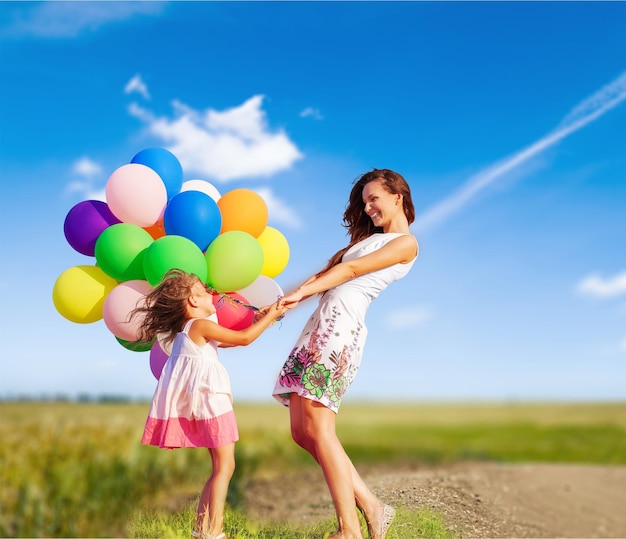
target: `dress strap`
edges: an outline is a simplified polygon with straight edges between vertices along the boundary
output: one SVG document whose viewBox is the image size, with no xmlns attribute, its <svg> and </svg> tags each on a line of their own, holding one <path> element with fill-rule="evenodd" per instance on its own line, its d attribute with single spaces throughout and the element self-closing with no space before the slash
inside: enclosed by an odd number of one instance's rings
<svg viewBox="0 0 626 539">
<path fill-rule="evenodd" d="M 183 328 L 182 332 L 186 334 L 188 334 L 188 332 L 191 326 L 196 319 L 197 318 L 193 318 L 189 320 L 188 320 Z"/>
</svg>

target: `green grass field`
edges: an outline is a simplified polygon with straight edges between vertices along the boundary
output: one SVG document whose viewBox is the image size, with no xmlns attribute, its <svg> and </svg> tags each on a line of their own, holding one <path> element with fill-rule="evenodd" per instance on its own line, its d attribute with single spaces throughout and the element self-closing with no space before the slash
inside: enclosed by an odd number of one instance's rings
<svg viewBox="0 0 626 539">
<path fill-rule="evenodd" d="M 0 537 L 189 537 L 193 507 L 188 494 L 199 491 L 211 468 L 205 450 L 166 451 L 139 445 L 148 404 L 81 404 L 47 403 L 0 403 Z M 355 463 L 405 463 L 430 464 L 469 460 L 512 462 L 560 462 L 626 465 L 626 403 L 578 404 L 394 404 L 344 403 L 338 419 L 339 434 Z M 269 470 L 291 470 L 314 465 L 311 459 L 290 440 L 287 410 L 273 403 L 265 404 L 239 403 L 236 408 L 241 436 L 237 448 L 237 470 L 231 485 L 227 523 L 232 538 L 274 537 L 282 539 L 323 535 L 323 530 L 332 529 L 332 522 L 319 523 L 307 530 L 247 521 L 240 505 L 246 480 Z M 401 515 L 412 524 L 420 537 L 447 536 L 437 514 Z"/>
</svg>

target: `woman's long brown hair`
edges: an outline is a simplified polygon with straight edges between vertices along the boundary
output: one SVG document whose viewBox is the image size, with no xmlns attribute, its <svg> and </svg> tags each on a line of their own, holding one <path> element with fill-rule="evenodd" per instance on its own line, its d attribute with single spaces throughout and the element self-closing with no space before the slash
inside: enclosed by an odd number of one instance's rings
<svg viewBox="0 0 626 539">
<path fill-rule="evenodd" d="M 345 252 L 358 242 L 376 233 L 382 232 L 382 228 L 374 226 L 372 220 L 365 212 L 365 204 L 362 197 L 362 193 L 365 185 L 373 181 L 379 181 L 389 193 L 402 195 L 403 209 L 410 225 L 416 218 L 409 185 L 401 175 L 389 169 L 374 169 L 364 174 L 355 180 L 343 218 L 343 225 L 347 230 L 350 237 L 350 242 L 346 247 L 340 250 L 331 257 L 320 274 L 328 270 L 340 262 Z"/>
</svg>

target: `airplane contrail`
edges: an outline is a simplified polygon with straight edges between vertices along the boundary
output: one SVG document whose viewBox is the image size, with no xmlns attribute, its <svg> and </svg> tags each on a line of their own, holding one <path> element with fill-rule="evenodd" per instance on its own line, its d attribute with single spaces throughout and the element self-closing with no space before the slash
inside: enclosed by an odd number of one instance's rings
<svg viewBox="0 0 626 539">
<path fill-rule="evenodd" d="M 557 129 L 509 157 L 473 175 L 456 191 L 418 216 L 412 226 L 417 230 L 421 232 L 438 224 L 470 202 L 476 194 L 489 185 L 493 183 L 541 152 L 557 143 L 600 117 L 617 106 L 626 99 L 626 71 L 616 79 L 596 92 L 576 106 L 563 120 Z"/>
</svg>

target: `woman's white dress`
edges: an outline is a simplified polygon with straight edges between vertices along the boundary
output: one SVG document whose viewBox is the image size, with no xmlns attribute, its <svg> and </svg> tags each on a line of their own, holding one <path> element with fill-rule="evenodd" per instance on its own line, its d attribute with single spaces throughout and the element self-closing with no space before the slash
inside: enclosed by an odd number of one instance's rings
<svg viewBox="0 0 626 539">
<path fill-rule="evenodd" d="M 322 296 L 318 306 L 307 322 L 299 338 L 282 368 L 274 388 L 273 395 L 283 405 L 288 406 L 291 393 L 296 393 L 305 398 L 317 401 L 337 412 L 342 398 L 355 377 L 360 365 L 367 333 L 365 317 L 370 304 L 389 284 L 406 276 L 416 259 L 404 264 L 400 263 L 354 278 L 327 291 Z M 343 256 L 342 261 L 354 260 L 379 249 L 387 243 L 404 234 L 394 233 L 376 233 L 351 247 Z"/>
</svg>

